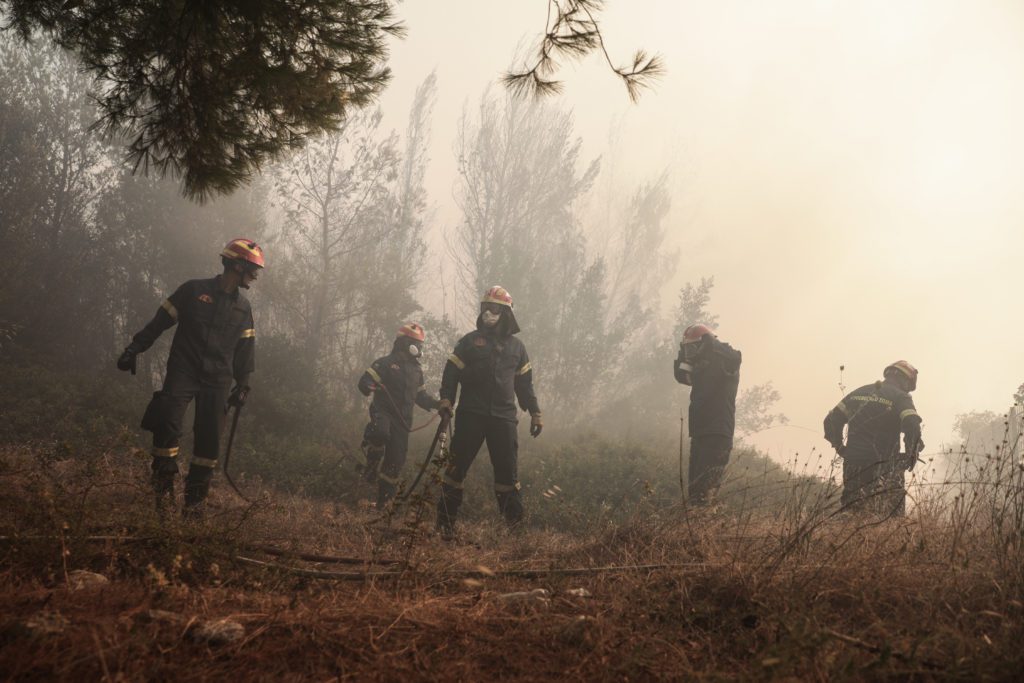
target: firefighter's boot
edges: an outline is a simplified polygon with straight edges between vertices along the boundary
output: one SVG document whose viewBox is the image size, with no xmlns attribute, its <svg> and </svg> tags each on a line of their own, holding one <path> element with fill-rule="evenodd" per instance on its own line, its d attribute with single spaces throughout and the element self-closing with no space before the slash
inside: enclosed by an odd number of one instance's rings
<svg viewBox="0 0 1024 683">
<path fill-rule="evenodd" d="M 384 466 L 379 473 L 378 484 L 377 511 L 382 511 L 395 496 L 397 490 L 399 479 L 397 476 L 393 476 L 388 467 Z"/>
<path fill-rule="evenodd" d="M 151 484 L 154 492 L 156 512 L 161 516 L 165 516 L 174 509 L 175 495 L 175 480 L 179 472 L 177 463 L 174 457 L 154 455 L 151 466 Z"/>
<path fill-rule="evenodd" d="M 519 491 L 519 483 L 513 485 L 495 485 L 495 492 L 499 510 L 509 527 L 514 528 L 522 521 L 524 511 Z"/>
<path fill-rule="evenodd" d="M 204 516 L 205 504 L 213 473 L 213 467 L 202 465 L 192 462 L 185 480 L 185 486 L 184 507 L 182 513 L 186 519 L 199 520 Z"/>
<path fill-rule="evenodd" d="M 381 462 L 385 454 L 386 447 L 383 445 L 376 445 L 369 442 L 364 442 L 364 451 L 366 459 L 366 464 L 362 474 L 364 481 L 371 484 L 377 481 Z"/>
<path fill-rule="evenodd" d="M 452 539 L 455 535 L 455 524 L 459 509 L 462 503 L 463 495 L 463 490 L 461 486 L 457 487 L 445 481 L 442 485 L 441 494 L 437 508 L 437 515 L 436 528 L 443 538 Z"/>
</svg>

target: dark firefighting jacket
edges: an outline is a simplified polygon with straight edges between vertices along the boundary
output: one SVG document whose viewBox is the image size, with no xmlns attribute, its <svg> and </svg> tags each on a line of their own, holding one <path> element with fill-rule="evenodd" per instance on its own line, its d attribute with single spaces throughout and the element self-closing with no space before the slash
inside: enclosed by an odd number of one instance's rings
<svg viewBox="0 0 1024 683">
<path fill-rule="evenodd" d="M 358 389 L 363 395 L 370 396 L 373 384 L 382 385 L 386 388 L 375 392 L 370 411 L 377 411 L 400 418 L 400 423 L 407 428 L 412 425 L 414 403 L 427 411 L 437 408 L 438 400 L 429 395 L 424 389 L 424 378 L 419 359 L 398 348 L 400 340 L 396 340 L 395 346 L 389 355 L 376 359 L 359 378 Z"/>
<path fill-rule="evenodd" d="M 532 381 L 532 367 L 524 344 L 513 334 L 506 335 L 485 331 L 478 319 L 478 329 L 460 339 L 444 367 L 440 396 L 454 403 L 459 384 L 462 388 L 457 411 L 495 417 L 517 422 L 516 400 L 522 409 L 532 414 L 540 412 Z"/>
<path fill-rule="evenodd" d="M 688 415 L 690 437 L 718 435 L 733 438 L 735 429 L 735 407 L 739 381 L 739 371 L 742 360 L 741 352 L 710 336 L 702 342 L 697 356 L 692 360 L 691 387 Z M 677 363 L 676 379 L 682 383 Z"/>
<path fill-rule="evenodd" d="M 921 419 L 916 410 L 911 396 L 892 383 L 883 380 L 858 388 L 846 396 L 829 412 L 824 421 L 825 437 L 845 458 L 872 461 L 890 460 L 898 454 L 900 433 L 904 432 L 908 453 L 916 454 L 921 435 Z M 843 426 L 849 424 L 845 447 L 843 443 Z"/>
<path fill-rule="evenodd" d="M 239 385 L 247 385 L 249 376 L 255 368 L 255 333 L 251 306 L 246 297 L 238 290 L 230 294 L 223 291 L 219 286 L 220 276 L 209 279 L 190 280 L 182 285 L 164 301 L 154 318 L 134 336 L 131 346 L 137 353 L 147 350 L 164 331 L 177 324 L 168 359 L 168 372 L 181 372 L 194 378 L 222 383 L 227 382 L 233 377 Z"/>
</svg>

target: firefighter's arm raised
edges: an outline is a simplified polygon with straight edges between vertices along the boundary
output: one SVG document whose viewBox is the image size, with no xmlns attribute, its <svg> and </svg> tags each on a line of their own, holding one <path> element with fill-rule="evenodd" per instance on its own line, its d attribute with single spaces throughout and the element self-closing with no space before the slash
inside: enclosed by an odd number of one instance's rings
<svg viewBox="0 0 1024 683">
<path fill-rule="evenodd" d="M 714 358 L 719 360 L 721 369 L 724 374 L 731 376 L 736 375 L 739 371 L 742 361 L 742 353 L 727 343 L 720 341 L 712 336 L 708 336 L 701 345 L 701 349 L 698 356 L 699 360 L 710 359 Z"/>
</svg>

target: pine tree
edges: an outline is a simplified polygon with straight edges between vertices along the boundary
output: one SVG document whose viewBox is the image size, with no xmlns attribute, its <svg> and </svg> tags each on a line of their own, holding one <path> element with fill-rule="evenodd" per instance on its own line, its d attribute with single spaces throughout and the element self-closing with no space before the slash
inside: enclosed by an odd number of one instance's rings
<svg viewBox="0 0 1024 683">
<path fill-rule="evenodd" d="M 49 0 L 0 0 L 0 9 L 25 41 L 40 32 L 77 55 L 95 80 L 101 129 L 128 139 L 128 160 L 136 168 L 181 176 L 184 194 L 199 199 L 231 192 L 282 151 L 300 146 L 310 136 L 339 128 L 348 112 L 373 100 L 388 80 L 386 36 L 402 31 L 393 19 L 391 0 Z"/>
</svg>

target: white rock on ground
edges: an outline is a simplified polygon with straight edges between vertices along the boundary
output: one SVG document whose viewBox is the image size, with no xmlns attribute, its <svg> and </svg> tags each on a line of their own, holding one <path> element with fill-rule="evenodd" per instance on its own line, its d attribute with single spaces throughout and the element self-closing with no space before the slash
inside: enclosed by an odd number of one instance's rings
<svg viewBox="0 0 1024 683">
<path fill-rule="evenodd" d="M 109 584 L 109 579 L 105 576 L 101 574 L 84 570 L 73 570 L 68 575 L 68 580 L 69 586 L 72 591 L 76 591 L 100 587 Z"/>
<path fill-rule="evenodd" d="M 245 628 L 237 622 L 226 618 L 201 622 L 190 628 L 187 635 L 193 641 L 207 643 L 211 645 L 224 645 L 239 641 L 245 636 Z"/>
</svg>

